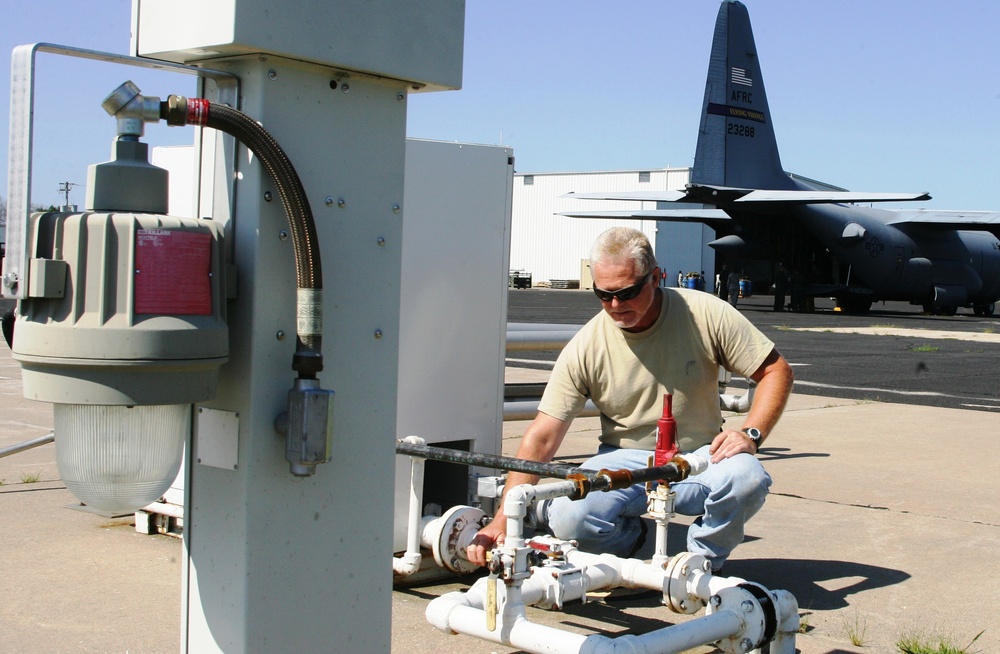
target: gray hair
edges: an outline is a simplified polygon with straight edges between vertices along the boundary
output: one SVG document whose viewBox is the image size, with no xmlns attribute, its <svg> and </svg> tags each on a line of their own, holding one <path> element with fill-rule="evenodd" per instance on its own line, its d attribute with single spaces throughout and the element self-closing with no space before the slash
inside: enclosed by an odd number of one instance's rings
<svg viewBox="0 0 1000 654">
<path fill-rule="evenodd" d="M 628 227 L 614 227 L 600 234 L 592 246 L 590 256 L 590 264 L 592 269 L 598 262 L 605 261 L 619 263 L 633 262 L 639 275 L 644 276 L 650 273 L 657 265 L 651 244 L 645 234 L 638 230 Z"/>
</svg>

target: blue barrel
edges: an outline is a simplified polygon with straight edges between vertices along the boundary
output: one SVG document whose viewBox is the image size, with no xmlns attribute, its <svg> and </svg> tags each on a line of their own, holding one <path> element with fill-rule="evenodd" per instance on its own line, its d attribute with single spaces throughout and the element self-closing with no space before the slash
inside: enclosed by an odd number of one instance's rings
<svg viewBox="0 0 1000 654">
<path fill-rule="evenodd" d="M 744 279 L 739 281 L 739 291 L 740 297 L 747 298 L 752 296 L 751 288 L 751 281 L 747 279 Z"/>
<path fill-rule="evenodd" d="M 698 279 L 697 277 L 690 276 L 685 278 L 685 288 L 692 289 L 697 289 L 697 285 Z"/>
</svg>

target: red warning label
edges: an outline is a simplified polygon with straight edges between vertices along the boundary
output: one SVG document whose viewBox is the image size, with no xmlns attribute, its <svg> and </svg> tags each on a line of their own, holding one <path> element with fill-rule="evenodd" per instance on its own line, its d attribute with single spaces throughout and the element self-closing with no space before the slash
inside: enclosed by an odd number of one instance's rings
<svg viewBox="0 0 1000 654">
<path fill-rule="evenodd" d="M 135 314 L 198 315 L 208 315 L 212 312 L 211 271 L 212 238 L 210 234 L 167 230 L 138 230 L 136 236 L 134 284 Z"/>
</svg>

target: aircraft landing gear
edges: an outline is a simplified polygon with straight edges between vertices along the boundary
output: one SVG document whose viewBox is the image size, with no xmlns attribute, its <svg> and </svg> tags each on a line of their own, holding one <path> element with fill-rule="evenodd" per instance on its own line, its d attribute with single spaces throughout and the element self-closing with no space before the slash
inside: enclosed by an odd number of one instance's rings
<svg viewBox="0 0 1000 654">
<path fill-rule="evenodd" d="M 954 316 L 957 312 L 957 306 L 940 306 L 929 303 L 923 305 L 923 312 L 930 315 L 945 316 Z"/>
<path fill-rule="evenodd" d="M 977 316 L 993 316 L 995 309 L 995 302 L 988 302 L 990 303 L 977 304 L 973 304 L 973 313 Z"/>
<path fill-rule="evenodd" d="M 872 305 L 872 301 L 866 299 L 854 297 L 837 298 L 837 307 L 841 312 L 853 314 L 867 314 L 870 310 Z"/>
</svg>

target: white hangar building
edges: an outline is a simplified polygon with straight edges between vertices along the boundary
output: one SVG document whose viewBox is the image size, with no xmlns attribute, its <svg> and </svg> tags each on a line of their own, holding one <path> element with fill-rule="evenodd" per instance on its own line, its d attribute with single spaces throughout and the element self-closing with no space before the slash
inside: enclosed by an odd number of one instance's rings
<svg viewBox="0 0 1000 654">
<path fill-rule="evenodd" d="M 586 172 L 538 173 L 515 173 L 513 183 L 510 270 L 530 274 L 534 284 L 556 280 L 579 280 L 582 288 L 591 287 L 587 261 L 591 244 L 600 233 L 614 226 L 625 225 L 641 230 L 651 239 L 659 265 L 666 274 L 665 285 L 676 286 L 678 272 L 705 272 L 707 291 L 714 287 L 715 252 L 705 244 L 715 239 L 714 230 L 701 224 L 627 220 L 569 218 L 559 213 L 582 210 L 638 210 L 637 202 L 588 200 L 561 197 L 568 193 L 585 193 L 682 190 L 689 180 L 690 168 L 679 168 Z M 657 209 L 657 202 L 643 202 L 641 209 Z M 671 208 L 682 208 L 676 202 Z"/>
</svg>

